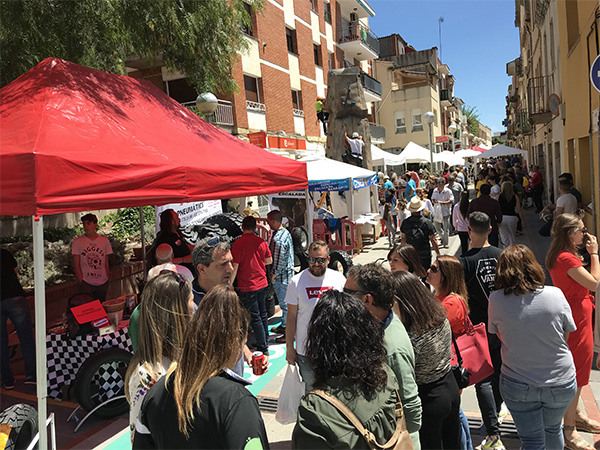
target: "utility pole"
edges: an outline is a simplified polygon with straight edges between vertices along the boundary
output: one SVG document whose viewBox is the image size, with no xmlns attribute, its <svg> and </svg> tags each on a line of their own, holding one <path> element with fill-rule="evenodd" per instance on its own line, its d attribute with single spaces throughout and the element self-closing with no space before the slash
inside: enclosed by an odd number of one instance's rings
<svg viewBox="0 0 600 450">
<path fill-rule="evenodd" d="M 439 47 L 440 59 L 443 63 L 442 52 L 442 23 L 444 22 L 444 18 L 443 17 L 439 17 L 438 21 L 439 23 Z"/>
</svg>

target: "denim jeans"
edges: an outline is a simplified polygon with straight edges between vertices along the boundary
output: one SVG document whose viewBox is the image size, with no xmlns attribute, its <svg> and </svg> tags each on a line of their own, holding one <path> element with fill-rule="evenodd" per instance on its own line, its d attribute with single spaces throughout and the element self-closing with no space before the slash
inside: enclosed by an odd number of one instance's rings
<svg viewBox="0 0 600 450">
<path fill-rule="evenodd" d="M 468 420 L 464 414 L 462 408 L 460 408 L 459 413 L 459 417 L 461 425 L 461 429 L 460 448 L 462 450 L 473 450 L 472 440 L 471 438 L 469 425 Z"/>
<path fill-rule="evenodd" d="M 288 284 L 277 281 L 272 282 L 277 297 L 280 308 L 282 312 L 282 317 L 281 326 L 285 327 L 287 320 L 287 310 L 288 312 L 287 304 L 285 301 L 286 291 L 287 293 Z"/>
<path fill-rule="evenodd" d="M 488 333 L 487 336 L 491 359 L 495 371 L 491 376 L 475 385 L 477 399 L 487 435 L 490 436 L 499 434 L 498 412 L 501 406 L 502 400 L 499 387 L 499 381 L 501 366 L 502 365 L 500 351 L 501 344 L 496 334 L 492 334 Z"/>
<path fill-rule="evenodd" d="M 26 378 L 36 380 L 35 346 L 32 329 L 33 329 L 28 305 L 25 297 L 20 296 L 5 299 L 0 302 L 0 373 L 3 382 L 9 384 L 14 382 L 14 375 L 10 368 L 10 364 L 8 343 L 7 320 L 10 319 L 13 324 L 18 336 L 24 361 Z"/>
<path fill-rule="evenodd" d="M 239 297 L 242 304 L 250 312 L 250 325 L 254 333 L 258 350 L 264 353 L 268 351 L 268 344 L 267 340 L 268 334 L 268 315 L 266 307 L 266 288 L 263 288 L 256 291 L 244 292 L 239 292 Z"/>
<path fill-rule="evenodd" d="M 314 381 L 314 372 L 309 362 L 307 357 L 299 354 L 297 354 L 297 358 L 298 366 L 300 370 L 300 374 L 305 385 L 305 394 L 307 394 L 313 389 Z"/>
<path fill-rule="evenodd" d="M 449 241 L 450 216 L 444 216 L 442 223 L 434 221 L 434 225 L 437 232 L 442 241 L 442 245 L 448 245 Z"/>
<path fill-rule="evenodd" d="M 512 416 L 521 441 L 523 450 L 562 450 L 564 446 L 564 440 L 561 422 L 565 412 L 575 396 L 577 389 L 576 380 L 561 386 L 543 387 L 538 387 L 522 383 L 502 375 L 500 379 L 500 388 L 505 402 Z"/>
</svg>

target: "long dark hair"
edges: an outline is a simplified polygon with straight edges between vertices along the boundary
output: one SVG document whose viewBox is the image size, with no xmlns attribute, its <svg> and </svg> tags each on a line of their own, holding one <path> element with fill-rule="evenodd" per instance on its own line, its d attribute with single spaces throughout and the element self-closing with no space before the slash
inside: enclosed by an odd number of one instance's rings
<svg viewBox="0 0 600 450">
<path fill-rule="evenodd" d="M 436 299 L 429 289 L 425 286 L 417 276 L 405 271 L 399 271 L 392 274 L 396 279 L 397 284 L 396 291 L 396 297 L 401 316 L 402 321 L 408 331 L 421 334 L 438 326 L 446 319 L 446 313 L 440 302 Z"/>
<path fill-rule="evenodd" d="M 468 189 L 465 189 L 465 190 L 461 192 L 459 209 L 460 213 L 465 220 L 467 219 L 468 215 L 468 210 L 470 202 L 470 193 Z"/>
<path fill-rule="evenodd" d="M 322 295 L 313 312 L 308 328 L 306 349 L 308 358 L 315 374 L 315 386 L 321 386 L 331 377 L 343 377 L 352 381 L 367 399 L 372 399 L 377 391 L 383 389 L 387 382 L 387 375 L 384 369 L 386 361 L 386 352 L 383 339 L 383 328 L 372 316 L 364 306 L 361 301 L 350 295 L 336 290 L 328 290 Z"/>
<path fill-rule="evenodd" d="M 395 253 L 405 262 L 408 267 L 408 271 L 415 274 L 421 278 L 423 278 L 428 274 L 420 261 L 419 256 L 416 250 L 412 245 L 408 244 L 400 244 L 390 250 L 387 256 L 388 261 L 390 260 L 391 256 Z"/>
<path fill-rule="evenodd" d="M 160 215 L 160 224 L 159 222 L 160 233 L 172 233 L 173 231 L 174 220 L 172 214 L 177 212 L 172 209 L 168 209 L 163 211 Z"/>
</svg>

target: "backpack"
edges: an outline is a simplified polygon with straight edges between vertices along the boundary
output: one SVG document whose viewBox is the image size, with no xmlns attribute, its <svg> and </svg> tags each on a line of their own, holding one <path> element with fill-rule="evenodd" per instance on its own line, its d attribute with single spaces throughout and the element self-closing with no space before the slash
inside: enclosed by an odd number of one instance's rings
<svg viewBox="0 0 600 450">
<path fill-rule="evenodd" d="M 411 245 L 417 249 L 425 246 L 428 244 L 429 238 L 422 229 L 423 224 L 419 222 L 419 225 L 415 227 L 410 227 L 407 231 L 406 235 L 407 239 L 407 243 Z"/>
<path fill-rule="evenodd" d="M 67 334 L 72 339 L 78 336 L 93 334 L 95 330 L 91 323 L 79 324 L 71 310 L 72 307 L 80 306 L 95 300 L 93 296 L 87 293 L 78 293 L 80 294 L 75 294 L 70 297 L 67 302 Z"/>
</svg>

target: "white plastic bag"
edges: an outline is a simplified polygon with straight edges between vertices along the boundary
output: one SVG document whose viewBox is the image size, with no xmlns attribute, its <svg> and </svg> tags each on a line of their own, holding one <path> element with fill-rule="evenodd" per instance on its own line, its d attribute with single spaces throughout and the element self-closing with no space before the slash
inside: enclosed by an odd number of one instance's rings
<svg viewBox="0 0 600 450">
<path fill-rule="evenodd" d="M 301 379 L 298 366 L 288 364 L 286 372 L 282 386 L 275 418 L 280 423 L 285 425 L 296 422 L 298 409 L 301 399 L 305 392 L 305 384 Z"/>
<path fill-rule="evenodd" d="M 434 209 L 433 218 L 435 222 L 442 223 L 443 221 L 443 213 L 442 206 L 439 202 L 434 204 Z"/>
</svg>

